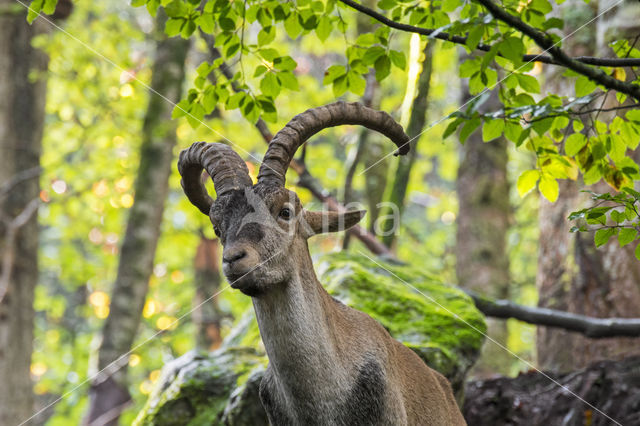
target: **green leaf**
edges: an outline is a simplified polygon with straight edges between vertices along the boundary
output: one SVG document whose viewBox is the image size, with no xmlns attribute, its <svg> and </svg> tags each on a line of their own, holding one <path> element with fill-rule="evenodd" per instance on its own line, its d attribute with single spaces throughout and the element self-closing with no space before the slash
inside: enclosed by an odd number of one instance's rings
<svg viewBox="0 0 640 426">
<path fill-rule="evenodd" d="M 225 106 L 227 110 L 232 110 L 238 107 L 241 103 L 243 99 L 247 96 L 246 93 L 242 92 L 237 92 L 228 98 L 226 102 Z"/>
<path fill-rule="evenodd" d="M 637 245 L 639 246 L 636 246 L 635 253 L 634 251 L 635 256 L 639 261 L 640 259 L 640 244 Z"/>
<path fill-rule="evenodd" d="M 289 56 L 283 56 L 274 59 L 273 62 L 274 67 L 279 70 L 286 71 L 290 71 L 296 69 L 297 65 L 296 61 L 294 60 Z"/>
<path fill-rule="evenodd" d="M 325 15 L 321 17 L 315 30 L 317 35 L 320 40 L 324 42 L 328 38 L 332 31 L 333 27 L 330 18 Z"/>
<path fill-rule="evenodd" d="M 279 54 L 277 50 L 273 48 L 264 48 L 259 50 L 259 53 L 265 60 L 270 61 L 276 60 L 274 59 L 279 56 Z"/>
<path fill-rule="evenodd" d="M 381 81 L 385 78 L 390 74 L 390 68 L 391 64 L 390 60 L 388 56 L 384 55 L 379 57 L 375 62 L 374 66 L 376 73 L 376 80 Z"/>
<path fill-rule="evenodd" d="M 283 71 L 278 73 L 277 77 L 281 84 L 281 86 L 293 91 L 299 91 L 299 86 L 298 81 L 295 75 L 290 71 Z"/>
<path fill-rule="evenodd" d="M 585 96 L 592 93 L 596 89 L 596 84 L 594 83 L 585 76 L 581 76 L 577 78 L 575 85 L 575 93 L 577 97 Z"/>
<path fill-rule="evenodd" d="M 183 24 L 184 26 L 185 20 L 181 18 L 176 19 L 170 18 L 166 21 L 165 28 L 165 34 L 170 37 L 173 37 L 180 34 Z"/>
<path fill-rule="evenodd" d="M 479 44 L 484 33 L 485 27 L 484 25 L 475 25 L 469 33 L 465 44 L 469 50 L 475 50 L 478 45 Z"/>
<path fill-rule="evenodd" d="M 552 7 L 550 3 L 546 0 L 532 0 L 530 4 L 529 2 L 528 8 L 530 8 L 537 11 L 543 13 L 541 14 L 546 14 L 552 11 Z"/>
<path fill-rule="evenodd" d="M 612 210 L 610 214 L 611 219 L 617 223 L 621 223 L 626 221 L 627 219 L 625 213 L 617 211 L 618 210 Z"/>
<path fill-rule="evenodd" d="M 516 74 L 516 76 L 520 86 L 526 91 L 532 93 L 540 93 L 540 86 L 538 81 L 535 77 L 525 74 Z"/>
<path fill-rule="evenodd" d="M 262 46 L 266 45 L 270 43 L 274 40 L 276 35 L 276 31 L 274 27 L 273 26 L 269 26 L 264 28 L 258 33 L 258 46 Z"/>
<path fill-rule="evenodd" d="M 633 228 L 621 228 L 618 235 L 618 240 L 620 247 L 622 247 L 630 243 L 636 239 L 637 234 L 637 230 Z"/>
<path fill-rule="evenodd" d="M 347 80 L 348 86 L 351 92 L 359 96 L 363 96 L 365 91 L 366 85 L 366 81 L 362 75 L 350 70 L 347 74 Z"/>
<path fill-rule="evenodd" d="M 58 0 L 45 0 L 42 10 L 45 14 L 50 15 L 52 15 L 55 11 Z"/>
<path fill-rule="evenodd" d="M 463 120 L 462 118 L 456 118 L 456 119 L 449 123 L 442 136 L 443 139 L 445 139 L 454 133 L 460 124 L 462 124 Z"/>
<path fill-rule="evenodd" d="M 616 228 L 601 228 L 603 229 L 599 229 L 595 232 L 594 239 L 594 240 L 596 247 L 600 247 L 607 243 L 612 236 L 616 233 Z"/>
<path fill-rule="evenodd" d="M 365 65 L 372 65 L 376 62 L 378 58 L 385 54 L 385 49 L 379 46 L 375 46 L 368 48 L 364 55 L 363 54 L 362 60 Z"/>
<path fill-rule="evenodd" d="M 39 16 L 40 11 L 41 11 L 44 4 L 44 0 L 33 0 L 29 6 L 29 8 L 27 16 L 27 23 L 32 24 L 35 19 Z"/>
<path fill-rule="evenodd" d="M 280 92 L 280 83 L 276 75 L 272 72 L 268 72 L 262 79 L 260 83 L 260 88 L 263 94 L 275 98 Z"/>
<path fill-rule="evenodd" d="M 542 175 L 539 185 L 539 189 L 542 194 L 548 201 L 552 203 L 556 201 L 558 197 L 559 193 L 559 187 L 558 183 L 556 179 L 550 176 L 545 174 L 546 175 Z"/>
<path fill-rule="evenodd" d="M 566 155 L 573 156 L 579 153 L 582 148 L 586 145 L 587 141 L 586 137 L 580 133 L 573 133 L 567 137 L 564 147 Z"/>
<path fill-rule="evenodd" d="M 403 70 L 405 70 L 406 66 L 406 58 L 404 53 L 399 51 L 391 50 L 389 52 L 389 56 L 392 63 L 397 67 Z"/>
<path fill-rule="evenodd" d="M 347 72 L 345 67 L 341 65 L 331 65 L 325 72 L 323 80 L 323 85 L 327 85 L 331 83 L 340 76 L 344 76 Z"/>
<path fill-rule="evenodd" d="M 338 77 L 333 81 L 333 92 L 335 97 L 338 97 L 345 93 L 348 88 L 348 84 L 346 74 Z"/>
<path fill-rule="evenodd" d="M 522 57 L 524 52 L 524 45 L 521 39 L 514 37 L 508 37 L 498 44 L 498 51 L 506 58 L 510 60 L 514 63 L 518 64 L 522 61 Z"/>
<path fill-rule="evenodd" d="M 264 74 L 268 69 L 266 66 L 262 65 L 258 65 L 255 70 L 254 73 L 253 78 L 258 77 Z"/>
<path fill-rule="evenodd" d="M 176 18 L 185 17 L 188 15 L 188 8 L 186 4 L 182 1 L 178 0 L 174 0 L 164 6 L 165 11 L 168 17 L 172 18 Z"/>
<path fill-rule="evenodd" d="M 475 118 L 470 120 L 466 121 L 460 132 L 460 143 L 464 144 L 468 137 L 479 127 L 482 122 L 481 118 Z"/>
<path fill-rule="evenodd" d="M 523 130 L 519 123 L 506 122 L 504 132 L 506 138 L 515 143 L 518 143 Z"/>
<path fill-rule="evenodd" d="M 215 22 L 213 14 L 209 13 L 203 13 L 197 20 L 198 24 L 203 32 L 207 34 L 213 34 L 215 27 Z"/>
<path fill-rule="evenodd" d="M 288 36 L 292 39 L 296 40 L 298 36 L 302 31 L 303 29 L 299 21 L 299 16 L 297 13 L 291 12 L 284 22 L 284 26 Z"/>
<path fill-rule="evenodd" d="M 189 109 L 189 103 L 187 99 L 182 99 L 173 109 L 171 118 L 174 119 L 185 116 L 187 113 Z"/>
<path fill-rule="evenodd" d="M 485 122 L 483 126 L 482 133 L 483 141 L 487 142 L 497 138 L 501 136 L 504 129 L 505 123 L 503 119 L 496 119 Z"/>
<path fill-rule="evenodd" d="M 524 172 L 518 177 L 517 184 L 517 189 L 520 197 L 523 197 L 534 188 L 536 184 L 540 177 L 540 172 L 537 170 L 529 170 Z"/>
</svg>

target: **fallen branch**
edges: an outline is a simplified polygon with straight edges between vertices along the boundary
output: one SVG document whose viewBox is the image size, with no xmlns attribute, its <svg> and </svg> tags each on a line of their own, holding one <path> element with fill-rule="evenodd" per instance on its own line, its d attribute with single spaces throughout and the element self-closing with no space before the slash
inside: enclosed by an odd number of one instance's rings
<svg viewBox="0 0 640 426">
<path fill-rule="evenodd" d="M 434 29 L 429 29 L 401 23 L 394 21 L 379 13 L 367 7 L 352 0 L 339 0 L 344 4 L 370 17 L 387 26 L 401 31 L 415 33 L 457 44 L 466 45 L 467 37 L 454 35 Z M 611 67 L 631 67 L 640 66 L 640 58 L 603 58 L 588 56 L 578 56 L 570 59 L 589 65 Z M 539 62 L 554 65 L 565 65 L 551 56 L 531 54 L 525 54 L 522 60 L 525 62 Z M 487 52 L 491 50 L 492 46 L 481 43 L 475 49 Z M 502 56 L 499 52 L 497 56 Z"/>
<path fill-rule="evenodd" d="M 552 309 L 535 307 L 522 306 L 507 300 L 489 300 L 467 289 L 463 290 L 472 298 L 477 308 L 486 316 L 505 319 L 513 318 L 530 324 L 558 328 L 581 333 L 590 338 L 631 337 L 640 337 L 640 318 L 595 318 Z"/>
</svg>

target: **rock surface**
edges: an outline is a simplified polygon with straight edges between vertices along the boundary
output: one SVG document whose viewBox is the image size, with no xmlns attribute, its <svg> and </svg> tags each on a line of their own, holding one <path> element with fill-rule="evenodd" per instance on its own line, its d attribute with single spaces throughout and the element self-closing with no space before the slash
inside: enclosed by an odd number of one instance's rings
<svg viewBox="0 0 640 426">
<path fill-rule="evenodd" d="M 515 378 L 501 378 L 470 382 L 467 386 L 463 413 L 468 424 L 477 426 L 516 425 L 601 426 L 618 424 L 625 425 L 640 425 L 640 355 L 620 361 L 603 361 L 592 364 L 584 369 L 560 375 L 549 373 L 542 374 L 534 371 L 523 374 Z M 560 384 L 553 383 L 550 378 Z"/>
<path fill-rule="evenodd" d="M 325 256 L 318 265 L 320 280 L 332 295 L 346 304 L 367 313 L 377 320 L 397 339 L 412 349 L 429 365 L 449 378 L 457 394 L 461 395 L 464 376 L 479 354 L 485 328 L 483 317 L 476 309 L 470 298 L 458 289 L 445 285 L 437 278 L 414 267 L 394 265 L 365 257 L 340 253 Z M 267 363 L 255 318 L 252 311 L 243 317 L 225 340 L 221 349 L 210 354 L 200 355 L 189 353 L 166 365 L 155 389 L 136 421 L 138 425 L 172 426 L 177 425 L 267 425 L 266 416 L 258 399 L 258 386 Z"/>
</svg>

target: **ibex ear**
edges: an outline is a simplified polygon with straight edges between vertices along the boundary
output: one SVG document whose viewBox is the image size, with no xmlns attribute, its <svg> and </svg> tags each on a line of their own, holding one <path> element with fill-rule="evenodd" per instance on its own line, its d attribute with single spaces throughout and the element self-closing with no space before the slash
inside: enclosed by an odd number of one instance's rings
<svg viewBox="0 0 640 426">
<path fill-rule="evenodd" d="M 319 212 L 315 212 L 303 210 L 303 232 L 307 238 L 316 234 L 341 231 L 345 230 L 355 225 L 363 218 L 366 213 L 364 210 L 353 210 L 342 212 L 329 211 Z"/>
</svg>

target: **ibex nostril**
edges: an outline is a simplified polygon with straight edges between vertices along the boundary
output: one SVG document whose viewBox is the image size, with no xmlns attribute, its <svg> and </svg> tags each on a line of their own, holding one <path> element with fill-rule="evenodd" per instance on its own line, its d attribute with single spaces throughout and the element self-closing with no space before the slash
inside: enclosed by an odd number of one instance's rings
<svg viewBox="0 0 640 426">
<path fill-rule="evenodd" d="M 245 257 L 246 256 L 246 252 L 245 250 L 241 250 L 239 251 L 235 251 L 229 254 L 227 254 L 223 255 L 223 262 L 226 263 L 230 264 L 235 262 Z"/>
</svg>

